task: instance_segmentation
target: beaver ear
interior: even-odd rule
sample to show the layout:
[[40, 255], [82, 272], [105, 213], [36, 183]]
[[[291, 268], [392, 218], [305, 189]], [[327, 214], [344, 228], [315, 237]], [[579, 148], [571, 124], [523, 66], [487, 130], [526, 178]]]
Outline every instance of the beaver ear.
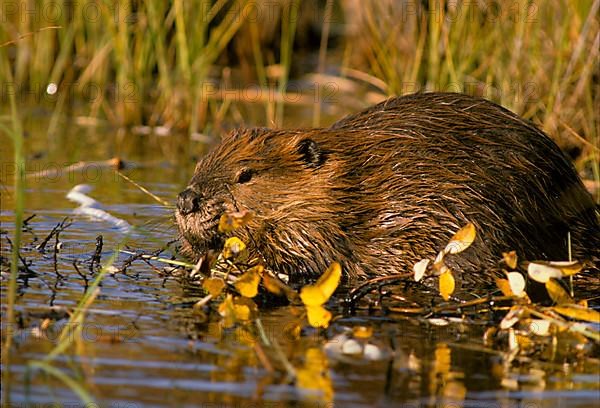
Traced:
[[298, 151], [301, 155], [304, 162], [310, 167], [318, 168], [325, 162], [326, 158], [325, 152], [321, 148], [314, 140], [308, 138], [301, 140], [298, 144]]

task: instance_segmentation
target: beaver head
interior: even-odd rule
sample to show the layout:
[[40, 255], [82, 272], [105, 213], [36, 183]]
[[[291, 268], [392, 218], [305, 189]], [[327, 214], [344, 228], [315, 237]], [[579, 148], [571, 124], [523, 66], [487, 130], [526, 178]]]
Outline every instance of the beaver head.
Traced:
[[211, 152], [200, 160], [186, 189], [178, 196], [176, 216], [184, 254], [197, 259], [209, 250], [220, 250], [229, 234], [219, 233], [218, 226], [220, 217], [227, 212], [249, 211], [253, 216], [249, 223], [233, 233], [245, 242], [250, 250], [261, 257], [268, 267], [291, 276], [320, 274], [333, 261], [352, 258], [348, 238], [338, 222], [343, 204], [338, 201], [336, 192], [343, 188], [342, 180], [336, 180], [339, 163], [329, 159], [331, 152], [319, 143], [326, 133], [323, 129], [311, 131], [276, 130], [257, 128], [233, 131]]

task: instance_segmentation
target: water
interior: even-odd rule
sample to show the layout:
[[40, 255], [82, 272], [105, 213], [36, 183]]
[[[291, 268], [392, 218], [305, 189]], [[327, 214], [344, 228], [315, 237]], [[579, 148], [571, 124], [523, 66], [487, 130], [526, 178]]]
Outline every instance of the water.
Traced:
[[[267, 339], [276, 343], [298, 375], [298, 382], [291, 381], [276, 348], [258, 341], [258, 334], [250, 327], [225, 328], [217, 315], [205, 316], [195, 312], [191, 305], [203, 295], [196, 287], [164, 272], [164, 264], [150, 264], [137, 260], [124, 271], [105, 276], [99, 294], [87, 312], [81, 338], [72, 351], [58, 356], [52, 363], [89, 392], [104, 407], [178, 406], [204, 406], [275, 407], [292, 405], [312, 407], [336, 406], [345, 407], [397, 406], [536, 407], [595, 407], [600, 399], [598, 355], [577, 354], [577, 346], [567, 350], [546, 351], [508, 361], [505, 354], [483, 342], [485, 325], [456, 322], [440, 327], [418, 318], [369, 316], [365, 313], [341, 318], [323, 332], [308, 328], [295, 332], [297, 322], [291, 306], [262, 306], [260, 317]], [[29, 124], [26, 143], [28, 166], [25, 218], [35, 214], [24, 233], [22, 254], [30, 270], [20, 272], [17, 307], [18, 325], [15, 329], [10, 368], [10, 383], [2, 386], [3, 397], [10, 384], [10, 398], [14, 405], [58, 403], [80, 407], [78, 396], [64, 382], [28, 369], [27, 362], [42, 359], [52, 350], [72, 308], [77, 304], [94, 276], [88, 266], [99, 234], [103, 237], [102, 261], [106, 261], [125, 236], [110, 224], [73, 213], [76, 205], [65, 197], [74, 185], [85, 183], [95, 187], [88, 195], [100, 201], [107, 212], [135, 226], [127, 244], [137, 250], [156, 251], [176, 236], [170, 209], [162, 206], [107, 168], [93, 167], [86, 172], [72, 171], [38, 177], [31, 174], [80, 161], [102, 161], [118, 156], [131, 166], [123, 172], [171, 204], [187, 182], [193, 167], [192, 156], [201, 155], [206, 147], [171, 137], [125, 135], [103, 128], [66, 127], [56, 138], [46, 138], [44, 120]], [[332, 353], [353, 327], [372, 327], [374, 335], [358, 342], [369, 343], [376, 353], [374, 362]], [[1, 228], [12, 236], [14, 199], [11, 185], [10, 144], [7, 140], [0, 146], [3, 162]], [[54, 238], [48, 243], [45, 255], [34, 249], [65, 216], [73, 223], [59, 235], [62, 247], [55, 263], [53, 252]], [[9, 327], [5, 326], [7, 273], [3, 266], [2, 293], [3, 341]], [[10, 249], [5, 235], [1, 236], [3, 257], [8, 257]], [[121, 266], [128, 256], [122, 254], [114, 265]], [[79, 259], [79, 273], [72, 264]]]

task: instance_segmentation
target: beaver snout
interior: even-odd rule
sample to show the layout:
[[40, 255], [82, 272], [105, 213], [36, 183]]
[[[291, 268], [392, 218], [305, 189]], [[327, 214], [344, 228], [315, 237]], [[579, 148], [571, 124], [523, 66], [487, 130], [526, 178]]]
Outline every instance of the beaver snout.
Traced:
[[177, 203], [177, 207], [179, 211], [182, 215], [185, 215], [196, 212], [200, 209], [200, 203], [201, 199], [198, 193], [191, 189], [187, 188], [182, 192], [178, 196]]

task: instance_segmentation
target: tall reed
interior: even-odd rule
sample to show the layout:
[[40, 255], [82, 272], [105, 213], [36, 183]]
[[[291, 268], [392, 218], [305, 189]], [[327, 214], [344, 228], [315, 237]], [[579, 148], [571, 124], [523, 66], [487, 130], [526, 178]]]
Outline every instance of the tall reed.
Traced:
[[[487, 97], [536, 122], [564, 148], [574, 153], [582, 152], [580, 166], [598, 155], [600, 95], [598, 74], [600, 35], [599, 0], [551, 0], [544, 2], [521, 0], [510, 2], [456, 2], [444, 0], [415, 1], [373, 0], [344, 0], [343, 4], [348, 28], [346, 46], [351, 56], [348, 68], [360, 68], [386, 83], [387, 94], [401, 94], [423, 90], [434, 90], [464, 92]], [[592, 165], [597, 179], [597, 158]]]
[[[14, 231], [12, 240], [10, 273], [7, 292], [6, 317], [2, 324], [4, 329], [4, 341], [2, 345], [2, 359], [3, 369], [2, 373], [3, 395], [4, 399], [3, 406], [10, 406], [10, 359], [13, 336], [15, 329], [15, 310], [17, 277], [20, 263], [19, 251], [21, 244], [21, 233], [23, 221], [25, 178], [25, 158], [23, 148], [24, 135], [18, 110], [16, 96], [13, 90], [8, 89], [7, 95], [10, 107], [10, 126], [0, 122], [0, 129], [12, 139], [14, 148], [14, 178], [13, 191], [15, 203], [14, 214]], [[8, 65], [4, 49], [0, 47], [0, 72], [6, 80], [6, 84], [14, 84], [11, 70]]]

